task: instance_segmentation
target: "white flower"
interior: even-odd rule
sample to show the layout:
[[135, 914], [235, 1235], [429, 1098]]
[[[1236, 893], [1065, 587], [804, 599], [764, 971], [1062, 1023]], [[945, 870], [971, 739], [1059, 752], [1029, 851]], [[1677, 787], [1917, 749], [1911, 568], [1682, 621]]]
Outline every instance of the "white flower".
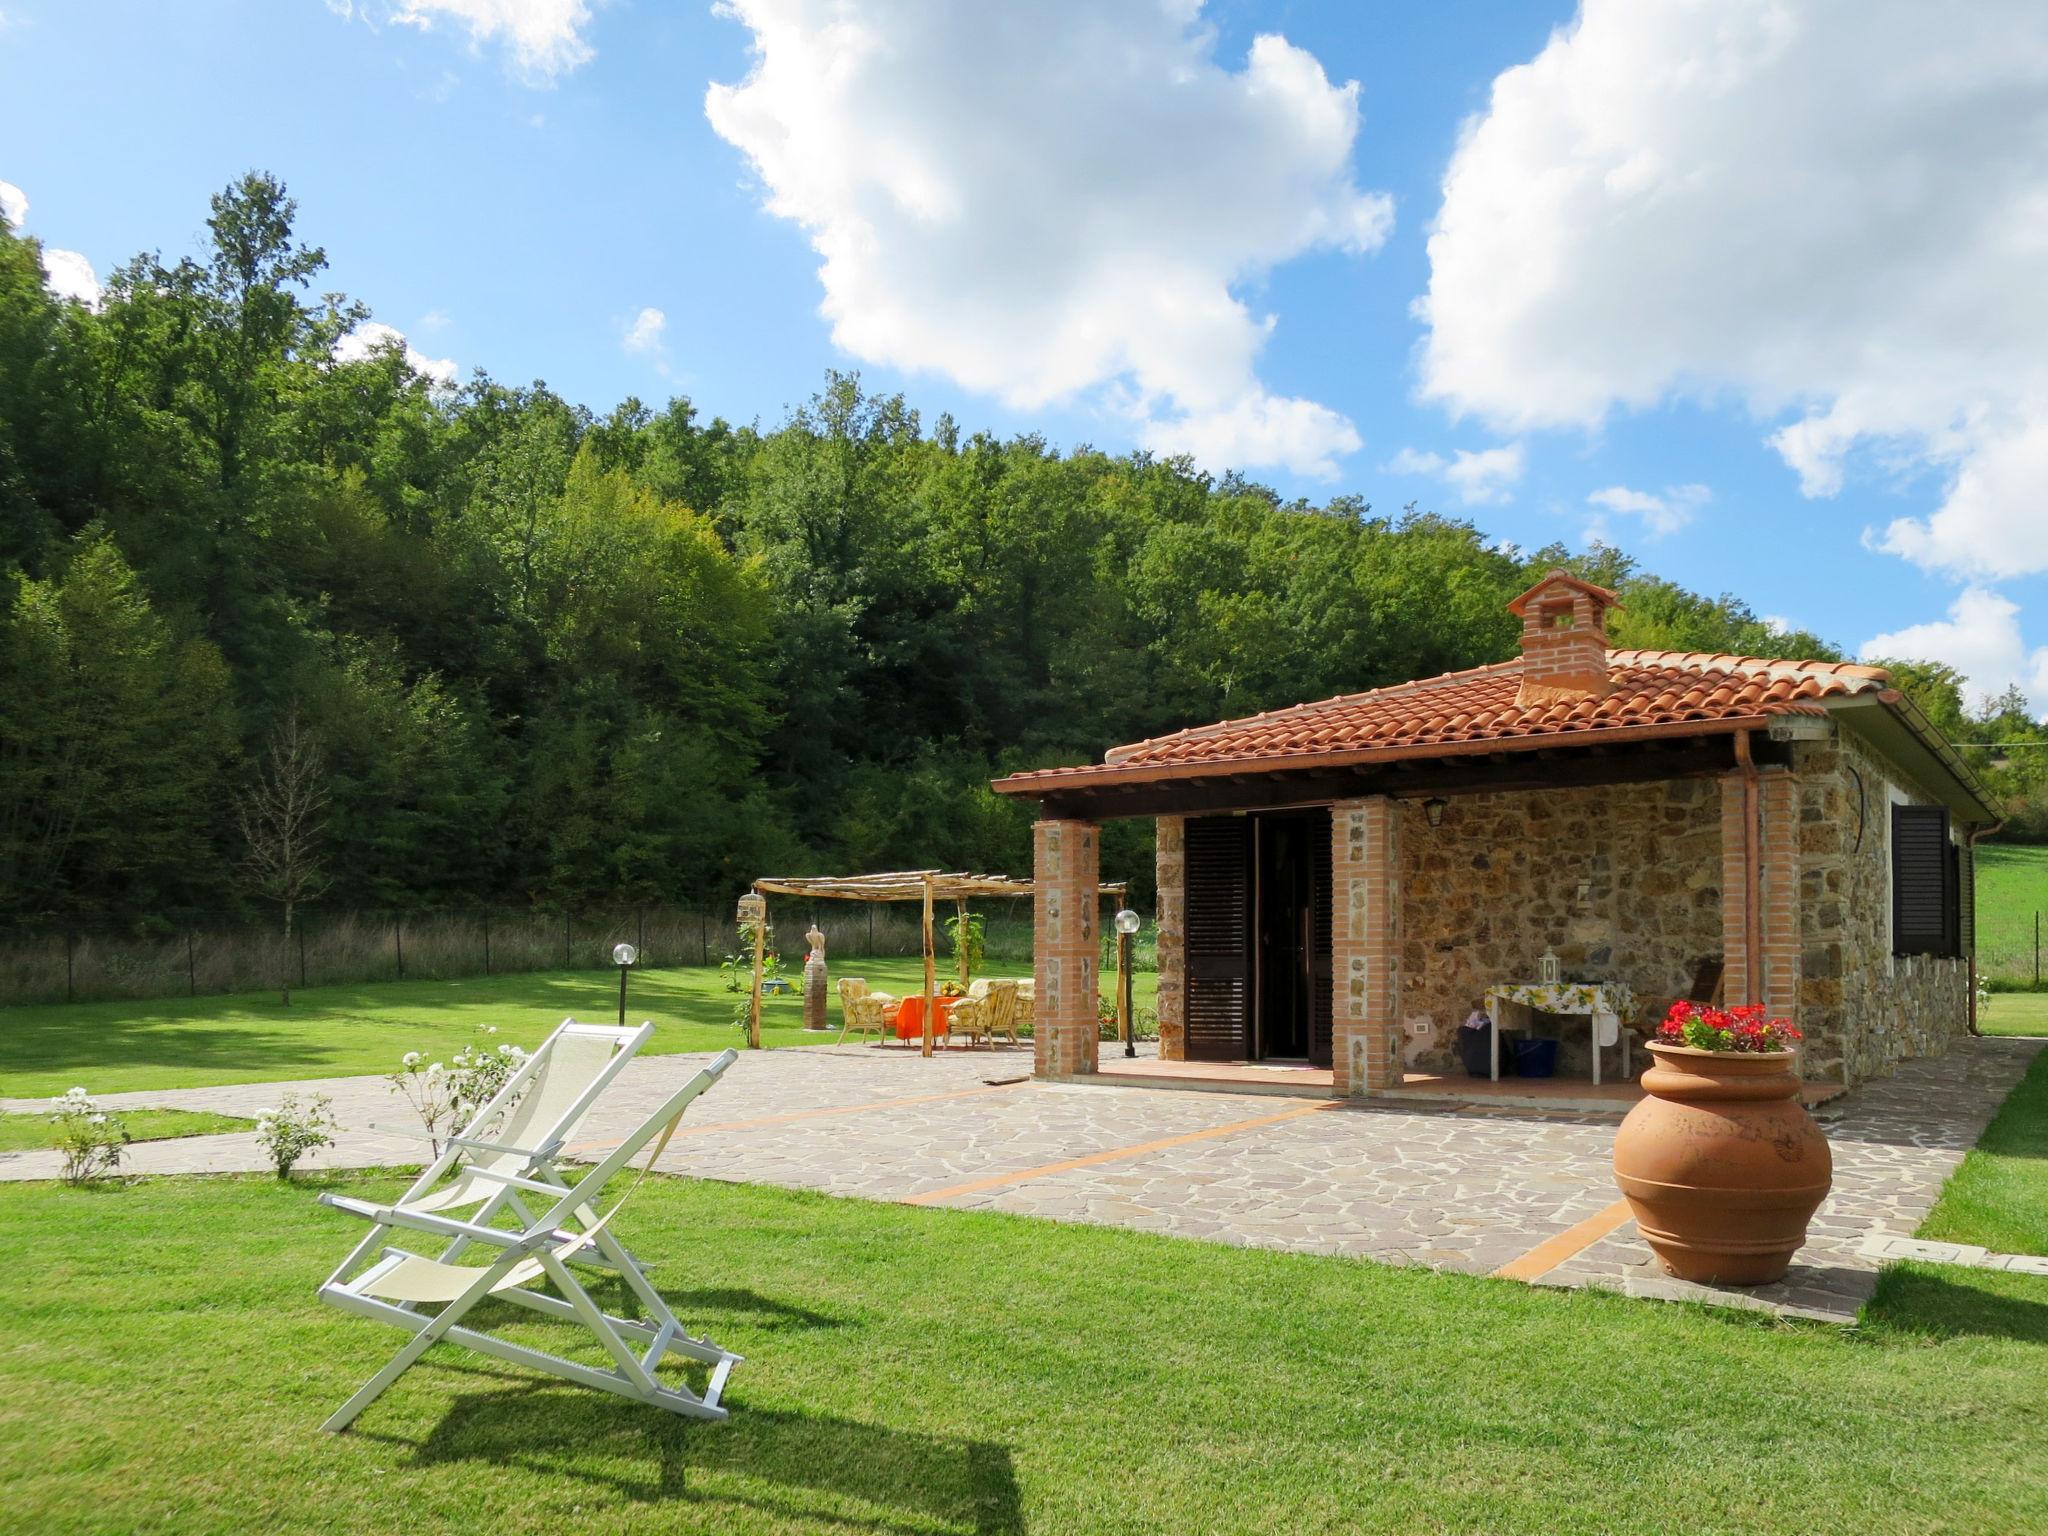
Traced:
[[427, 1075], [431, 1078], [439, 1077], [444, 1075], [444, 1068], [442, 1063], [438, 1062], [434, 1062], [429, 1065], [427, 1069]]
[[101, 1125], [105, 1123], [107, 1118], [105, 1114], [101, 1113], [96, 1113], [89, 1116], [87, 1123], [95, 1125]]
[[402, 1064], [408, 1068], [416, 1067], [422, 1059], [421, 1053], [417, 1051], [409, 1051], [402, 1057]]
[[496, 1027], [487, 1024], [479, 1026], [479, 1032], [488, 1035], [492, 1035], [498, 1032]]

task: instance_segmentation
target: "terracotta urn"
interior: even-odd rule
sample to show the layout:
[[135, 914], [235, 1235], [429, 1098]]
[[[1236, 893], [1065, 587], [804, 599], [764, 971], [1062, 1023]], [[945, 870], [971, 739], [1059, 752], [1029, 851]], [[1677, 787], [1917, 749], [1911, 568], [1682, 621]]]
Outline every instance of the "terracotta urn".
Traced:
[[1705, 1284], [1754, 1285], [1780, 1280], [1807, 1236], [1807, 1225], [1831, 1186], [1832, 1158], [1826, 1138], [1800, 1102], [1795, 1052], [1744, 1053], [1650, 1043], [1654, 1063], [1640, 1078], [1647, 1096], [1631, 1110], [1616, 1135], [1614, 1173], [1645, 1239], [1670, 1275]]

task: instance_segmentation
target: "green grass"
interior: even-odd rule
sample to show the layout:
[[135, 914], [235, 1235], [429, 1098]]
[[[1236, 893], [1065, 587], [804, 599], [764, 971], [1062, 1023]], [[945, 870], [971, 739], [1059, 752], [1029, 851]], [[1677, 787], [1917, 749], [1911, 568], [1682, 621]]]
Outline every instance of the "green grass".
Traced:
[[2037, 1055], [2029, 1071], [1952, 1177], [1918, 1235], [1925, 1237], [1980, 1245], [1995, 1251], [2048, 1256], [2048, 1050]]
[[[132, 1141], [140, 1142], [233, 1132], [253, 1128], [254, 1120], [202, 1111], [134, 1109], [117, 1112]], [[47, 1149], [55, 1129], [46, 1115], [31, 1113], [0, 1114], [0, 1152]]]
[[2032, 986], [2034, 972], [2034, 914], [2039, 912], [2048, 923], [2048, 846], [1987, 843], [1976, 848], [1976, 920], [1980, 968], [1996, 984]]
[[[599, 1021], [617, 1017], [617, 974], [575, 971], [321, 987], [296, 992], [288, 1008], [272, 993], [0, 1009], [0, 1096], [45, 1097], [79, 1084], [94, 1094], [385, 1072], [409, 1049], [443, 1059], [471, 1040], [478, 1024], [494, 1024], [507, 1041], [532, 1046], [566, 1015]], [[745, 1034], [730, 1023], [736, 996], [726, 992], [715, 966], [639, 971], [630, 979], [628, 1018], [657, 1023], [650, 1052], [700, 1051], [741, 1043]], [[764, 997], [763, 1042], [766, 1046], [808, 1045], [835, 1038], [803, 1031], [800, 997], [792, 994]], [[840, 962], [833, 976], [862, 975], [879, 990], [908, 993], [922, 988], [922, 963], [915, 958]], [[1139, 1005], [1151, 1007], [1157, 976], [1142, 972], [1135, 978]], [[839, 1011], [835, 995], [828, 1013], [836, 1030]], [[1019, 968], [992, 968], [991, 974], [1021, 974]]]
[[2029, 1036], [2048, 1035], [2048, 993], [1993, 993], [1986, 1006], [1980, 1008], [1979, 1026], [1984, 1034], [1999, 1036]]
[[[730, 1424], [698, 1425], [443, 1347], [338, 1438], [316, 1426], [395, 1347], [401, 1335], [320, 1307], [312, 1284], [358, 1229], [311, 1201], [319, 1181], [154, 1179], [93, 1192], [45, 1184], [0, 1187], [0, 1228], [22, 1236], [0, 1278], [0, 1464], [9, 1528], [42, 1533], [439, 1531], [984, 1533], [1141, 1532], [2015, 1532], [2047, 1529], [2048, 1282], [1964, 1271], [1902, 1270], [1889, 1276], [1861, 1331], [1779, 1324], [1734, 1314], [982, 1213], [922, 1210], [764, 1188], [649, 1179], [625, 1224], [685, 1322], [747, 1355], [729, 1386]], [[564, 1347], [569, 1331], [503, 1307], [518, 1338]]]

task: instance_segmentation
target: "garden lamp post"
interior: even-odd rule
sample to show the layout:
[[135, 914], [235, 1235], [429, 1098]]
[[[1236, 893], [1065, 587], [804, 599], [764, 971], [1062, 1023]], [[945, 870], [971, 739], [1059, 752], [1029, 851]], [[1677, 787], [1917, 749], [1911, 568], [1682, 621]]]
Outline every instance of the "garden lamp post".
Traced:
[[619, 968], [619, 990], [618, 1023], [622, 1030], [626, 1024], [626, 1016], [628, 973], [638, 956], [637, 947], [630, 943], [622, 942], [614, 947], [612, 958]]
[[1132, 1001], [1132, 938], [1140, 926], [1141, 920], [1138, 913], [1125, 907], [1116, 913], [1113, 921], [1117, 937], [1117, 1002], [1120, 1034], [1124, 1043], [1126, 1057], [1135, 1057], [1134, 1023]]

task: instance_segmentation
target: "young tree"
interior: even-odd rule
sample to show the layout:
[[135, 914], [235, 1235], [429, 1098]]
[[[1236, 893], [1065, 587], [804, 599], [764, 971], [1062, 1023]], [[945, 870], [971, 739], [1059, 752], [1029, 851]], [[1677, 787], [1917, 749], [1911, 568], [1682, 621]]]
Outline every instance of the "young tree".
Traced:
[[[282, 907], [285, 951], [288, 957], [297, 905], [320, 895], [331, 883], [320, 862], [328, 794], [319, 743], [294, 702], [272, 733], [266, 757], [253, 785], [241, 796], [237, 807], [241, 829], [248, 848], [246, 867], [254, 890]], [[289, 958], [282, 967], [282, 1002], [291, 1004]]]

